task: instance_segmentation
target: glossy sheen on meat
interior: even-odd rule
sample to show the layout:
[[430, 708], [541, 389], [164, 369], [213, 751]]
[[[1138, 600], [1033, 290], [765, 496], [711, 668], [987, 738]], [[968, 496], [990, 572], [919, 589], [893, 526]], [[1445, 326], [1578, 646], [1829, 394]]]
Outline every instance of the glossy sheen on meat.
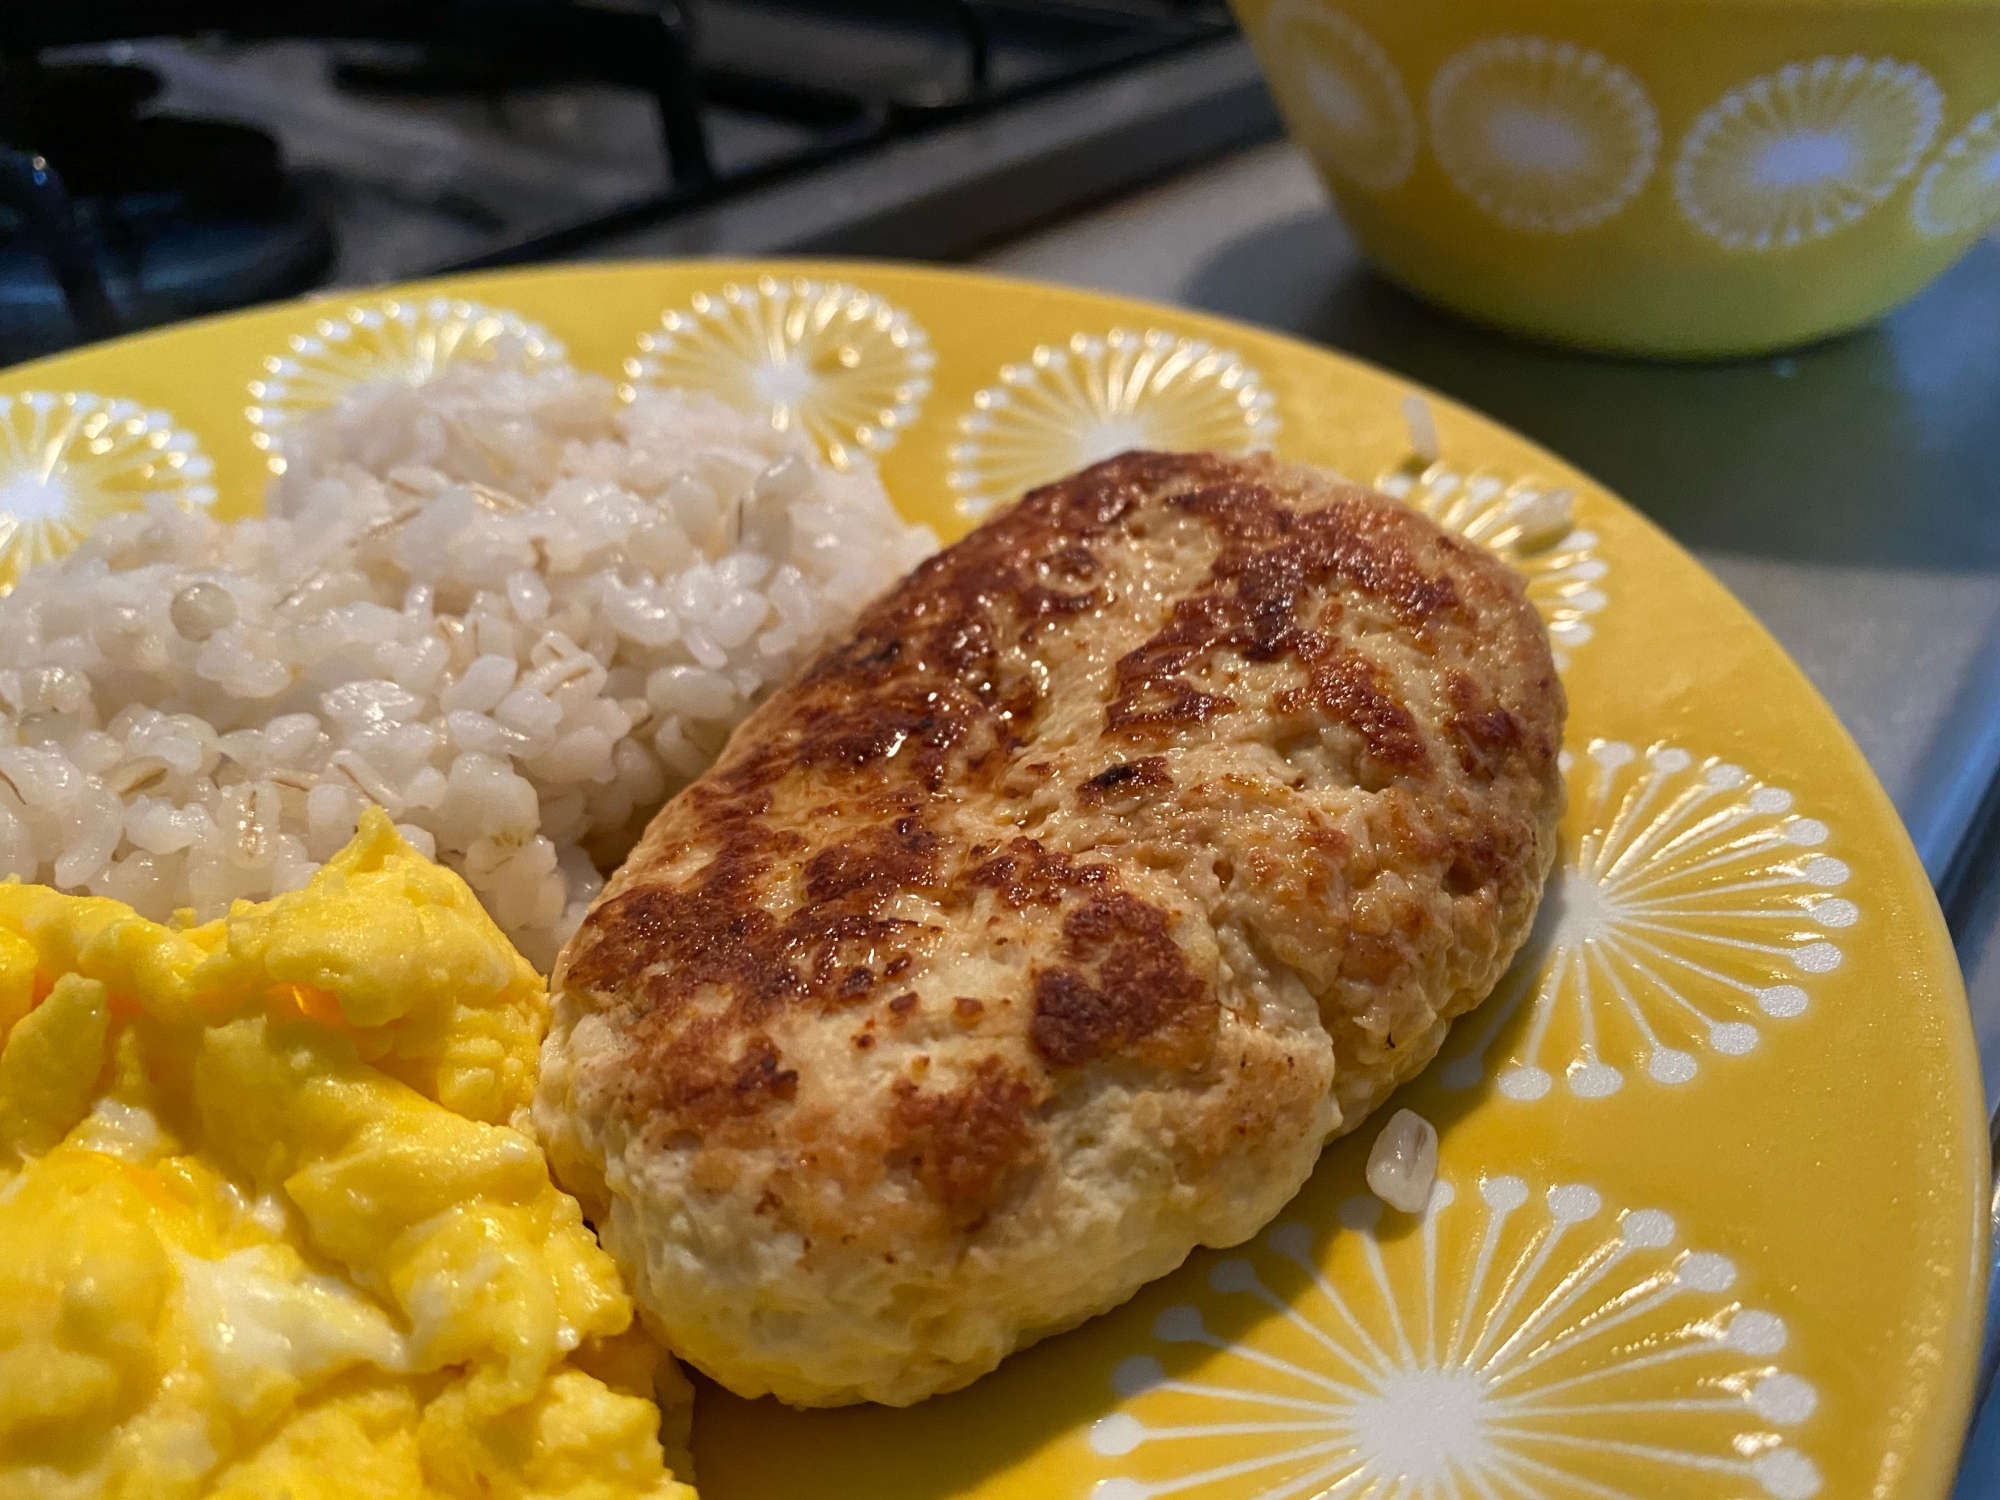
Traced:
[[1541, 624], [1508, 569], [1396, 503], [1305, 469], [1262, 460], [1133, 452], [1042, 490], [917, 569], [830, 652], [743, 724], [716, 767], [665, 808], [579, 930], [560, 963], [536, 1117], [561, 1178], [586, 1204], [659, 1335], [730, 1389], [808, 1404], [913, 1400], [967, 1383], [1021, 1344], [1112, 1306], [1195, 1248], [1248, 1238], [1299, 1188], [1328, 1135], [1351, 1127], [1436, 1051], [1449, 1020], [1486, 994], [1527, 932], [1553, 854], [1564, 702]]

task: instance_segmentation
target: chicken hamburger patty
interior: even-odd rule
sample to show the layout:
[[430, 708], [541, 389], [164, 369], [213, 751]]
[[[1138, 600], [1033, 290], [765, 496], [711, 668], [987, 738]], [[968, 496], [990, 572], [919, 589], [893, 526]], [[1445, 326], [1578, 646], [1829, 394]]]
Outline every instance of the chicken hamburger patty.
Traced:
[[1262, 1227], [1305, 1181], [1321, 1148], [1433, 1057], [1451, 1019], [1484, 997], [1528, 932], [1555, 846], [1564, 699], [1541, 623], [1508, 568], [1399, 504], [1309, 469], [1257, 458], [1129, 453], [1042, 489], [929, 561], [863, 615], [855, 632], [749, 717], [714, 768], [662, 810], [558, 963], [535, 1117], [562, 1183], [581, 1198], [660, 1338], [733, 1391], [807, 1404], [913, 1401], [967, 1384], [1017, 1347], [1113, 1306], [1201, 1245], [1230, 1246]]

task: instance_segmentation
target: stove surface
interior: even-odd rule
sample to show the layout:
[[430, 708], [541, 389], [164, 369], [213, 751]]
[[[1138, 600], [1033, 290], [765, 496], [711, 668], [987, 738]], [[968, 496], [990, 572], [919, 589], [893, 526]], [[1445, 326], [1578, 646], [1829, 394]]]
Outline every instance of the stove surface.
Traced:
[[[69, 184], [77, 233], [125, 329], [326, 286], [366, 285], [485, 265], [599, 252], [643, 229], [672, 224], [787, 186], [807, 188], [834, 168], [972, 125], [1037, 136], [1032, 118], [1089, 88], [1230, 40], [1234, 28], [1217, 0], [693, 0], [685, 17], [578, 23], [592, 8], [535, 0], [499, 10], [460, 0], [460, 29], [426, 40], [202, 37], [47, 47], [19, 74], [55, 101], [37, 122], [0, 121], [0, 140], [44, 155]], [[105, 161], [145, 156], [152, 138], [173, 133], [233, 141], [277, 175], [277, 191], [253, 213], [100, 192]], [[0, 213], [0, 364], [78, 341], [43, 242]], [[577, 24], [588, 34], [550, 61], [534, 43]], [[1098, 166], [1096, 191], [1124, 184], [1108, 158]], [[722, 241], [703, 248], [748, 253], [775, 246]], [[633, 59], [620, 26], [658, 55]], [[216, 170], [205, 181], [216, 190], [242, 174]]]

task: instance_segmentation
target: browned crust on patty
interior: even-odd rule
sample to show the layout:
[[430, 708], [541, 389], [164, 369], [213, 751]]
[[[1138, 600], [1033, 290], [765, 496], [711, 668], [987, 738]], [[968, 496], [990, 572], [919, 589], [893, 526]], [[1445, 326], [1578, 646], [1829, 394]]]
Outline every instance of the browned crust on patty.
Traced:
[[693, 1153], [692, 1180], [722, 1193], [754, 1178], [760, 1214], [812, 1245], [824, 1236], [973, 1235], [1050, 1171], [1050, 1122], [1101, 1083], [1176, 1100], [1204, 1124], [1171, 1150], [1189, 1178], [1291, 1130], [1325, 1097], [1327, 1071], [1280, 1012], [1308, 993], [1306, 1022], [1354, 1081], [1342, 1102], [1364, 1110], [1442, 1019], [1475, 1000], [1522, 937], [1551, 854], [1563, 703], [1541, 625], [1506, 567], [1392, 500], [1266, 459], [1132, 452], [1041, 490], [925, 563], [863, 615], [854, 632], [748, 719], [714, 768], [664, 809], [567, 948], [553, 982], [567, 1006], [602, 1019], [615, 1043], [570, 1080], [567, 1103], [648, 1152]]

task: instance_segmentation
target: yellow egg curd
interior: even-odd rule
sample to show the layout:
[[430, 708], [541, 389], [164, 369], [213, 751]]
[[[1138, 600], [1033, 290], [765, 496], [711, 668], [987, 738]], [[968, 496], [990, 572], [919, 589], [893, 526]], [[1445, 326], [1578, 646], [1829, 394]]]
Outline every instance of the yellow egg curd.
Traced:
[[0, 887], [0, 1442], [0, 1497], [449, 1497], [692, 1500], [685, 1450], [691, 1388], [634, 1326], [630, 1301], [572, 1199], [557, 1189], [524, 1125], [547, 1008], [545, 988], [457, 877], [412, 852], [381, 813], [370, 813], [352, 844], [301, 890], [195, 928], [155, 925], [119, 903], [11, 883]]

